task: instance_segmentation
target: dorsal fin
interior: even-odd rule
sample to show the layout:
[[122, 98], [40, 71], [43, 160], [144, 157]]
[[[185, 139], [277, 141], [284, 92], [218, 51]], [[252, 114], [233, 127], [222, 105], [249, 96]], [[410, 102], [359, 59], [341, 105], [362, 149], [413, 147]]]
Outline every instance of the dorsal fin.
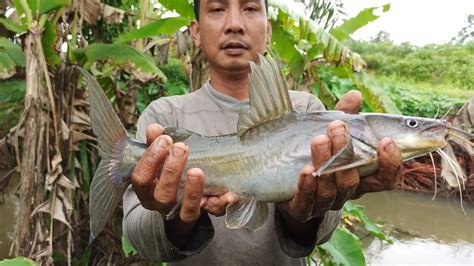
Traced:
[[251, 69], [249, 90], [250, 110], [248, 111], [241, 110], [239, 116], [237, 128], [239, 136], [241, 136], [250, 129], [258, 125], [282, 116], [289, 113], [293, 112], [293, 110], [288, 90], [288, 86], [275, 60], [266, 58], [266, 57], [260, 55], [260, 64], [256, 65], [254, 62], [250, 62]]

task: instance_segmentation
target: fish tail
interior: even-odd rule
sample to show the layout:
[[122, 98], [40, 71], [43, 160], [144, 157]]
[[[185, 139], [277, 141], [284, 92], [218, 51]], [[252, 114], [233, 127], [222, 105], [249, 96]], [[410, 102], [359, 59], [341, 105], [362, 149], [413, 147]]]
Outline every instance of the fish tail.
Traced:
[[90, 243], [94, 240], [103, 229], [110, 218], [121, 201], [124, 193], [130, 182], [130, 174], [123, 165], [123, 161], [124, 151], [131, 142], [131, 140], [114, 110], [103, 90], [94, 78], [87, 71], [81, 70], [86, 80], [89, 93], [91, 123], [93, 131], [97, 138], [100, 154], [102, 159], [96, 171], [92, 180], [89, 196], [90, 230]]

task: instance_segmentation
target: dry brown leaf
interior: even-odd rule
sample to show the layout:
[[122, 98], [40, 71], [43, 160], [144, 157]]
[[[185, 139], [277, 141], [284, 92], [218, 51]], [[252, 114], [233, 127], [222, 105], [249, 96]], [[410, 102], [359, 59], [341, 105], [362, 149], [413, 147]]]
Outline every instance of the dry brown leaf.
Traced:
[[72, 114], [71, 122], [75, 124], [80, 124], [84, 125], [89, 126], [91, 125], [91, 121], [89, 116], [84, 112], [80, 111], [76, 111], [78, 112], [74, 112], [73, 116]]
[[102, 16], [104, 21], [108, 24], [121, 24], [123, 21], [124, 16], [125, 12], [124, 10], [120, 9], [104, 4], [103, 7]]
[[85, 107], [89, 106], [89, 104], [88, 100], [81, 98], [75, 98], [73, 101], [73, 106], [85, 106]]
[[73, 143], [77, 143], [83, 140], [89, 140], [93, 141], [97, 140], [93, 137], [84, 133], [77, 131], [72, 131], [72, 141]]
[[73, 209], [72, 205], [69, 200], [66, 196], [62, 190], [58, 190], [58, 196], [62, 201], [66, 209], [69, 213], [70, 215], [70, 211], [74, 210]]
[[60, 154], [56, 154], [51, 162], [51, 172], [48, 173], [46, 177], [47, 183], [50, 186], [54, 183], [59, 175], [62, 174], [63, 170], [61, 165], [60, 163], [62, 162], [62, 158]]
[[50, 214], [51, 216], [51, 211], [53, 211], [52, 217], [56, 220], [57, 220], [63, 223], [67, 226], [72, 230], [72, 229], [69, 223], [66, 219], [66, 217], [64, 213], [64, 206], [62, 201], [57, 196], [54, 201], [55, 202], [54, 206], [54, 210], [53, 210], [52, 205], [51, 203], [52, 199], [50, 199], [40, 205], [32, 212], [30, 217], [34, 217], [37, 213], [41, 212]]
[[57, 182], [57, 184], [67, 189], [73, 190], [78, 187], [78, 186], [72, 183], [67, 177], [62, 174], [61, 174]]
[[83, 0], [81, 5], [80, 12], [81, 16], [91, 25], [95, 25], [101, 13], [101, 4], [100, 0]]
[[70, 131], [67, 125], [63, 119], [61, 119], [61, 123], [62, 129], [61, 128], [62, 136], [63, 140], [67, 140], [69, 139]]

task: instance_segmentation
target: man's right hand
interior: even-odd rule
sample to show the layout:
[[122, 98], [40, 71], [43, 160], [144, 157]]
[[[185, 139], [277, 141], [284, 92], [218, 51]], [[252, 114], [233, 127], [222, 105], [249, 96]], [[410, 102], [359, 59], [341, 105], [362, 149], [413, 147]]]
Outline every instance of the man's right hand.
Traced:
[[[183, 173], [189, 153], [189, 148], [183, 143], [173, 143], [171, 137], [162, 134], [164, 130], [159, 124], [152, 124], [147, 127], [146, 135], [147, 143], [149, 146], [133, 170], [131, 180], [133, 189], [144, 208], [157, 211], [165, 217], [175, 205], [177, 201], [177, 193], [180, 185], [182, 173]], [[187, 170], [182, 200], [182, 205], [179, 214], [173, 220], [167, 221], [165, 226], [169, 240], [178, 247], [184, 243], [190, 234], [201, 213], [201, 208], [214, 215], [219, 216], [224, 215], [227, 205], [238, 202], [236, 195], [232, 193], [227, 193], [218, 197], [203, 197], [204, 185], [204, 174], [202, 170], [197, 168]]]

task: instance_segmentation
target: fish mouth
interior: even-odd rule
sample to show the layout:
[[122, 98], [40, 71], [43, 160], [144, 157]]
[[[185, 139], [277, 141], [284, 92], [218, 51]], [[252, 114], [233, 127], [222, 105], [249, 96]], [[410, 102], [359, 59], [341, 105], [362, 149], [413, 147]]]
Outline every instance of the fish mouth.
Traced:
[[224, 42], [221, 46], [221, 48], [226, 54], [235, 56], [236, 55], [240, 55], [246, 52], [247, 51], [249, 46], [244, 42], [239, 40], [231, 40]]

